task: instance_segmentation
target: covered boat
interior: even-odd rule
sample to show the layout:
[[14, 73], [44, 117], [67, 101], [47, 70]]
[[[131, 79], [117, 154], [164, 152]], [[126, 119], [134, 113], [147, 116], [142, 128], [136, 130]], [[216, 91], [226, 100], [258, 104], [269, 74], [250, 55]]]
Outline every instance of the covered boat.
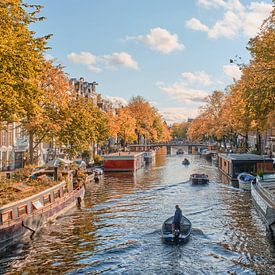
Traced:
[[190, 180], [192, 184], [205, 184], [209, 183], [209, 180], [208, 175], [204, 174], [194, 173], [196, 174], [191, 174], [190, 176]]
[[165, 221], [162, 226], [162, 239], [164, 242], [177, 244], [187, 242], [189, 238], [191, 233], [192, 225], [189, 219], [188, 219], [184, 216], [182, 216], [180, 227], [180, 230], [174, 230], [173, 225], [173, 220], [174, 216], [172, 216]]
[[240, 173], [237, 177], [239, 184], [239, 188], [243, 189], [244, 190], [250, 191], [251, 189], [251, 185], [252, 181], [256, 180], [254, 179], [256, 178], [252, 175], [248, 173], [244, 172], [242, 173]]
[[190, 164], [189, 160], [185, 158], [182, 162], [183, 165], [189, 165]]

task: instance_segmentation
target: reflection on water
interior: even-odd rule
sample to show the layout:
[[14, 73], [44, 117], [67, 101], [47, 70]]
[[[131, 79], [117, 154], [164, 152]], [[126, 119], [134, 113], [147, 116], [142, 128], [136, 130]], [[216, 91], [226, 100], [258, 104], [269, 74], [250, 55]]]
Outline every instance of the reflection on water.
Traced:
[[[49, 224], [36, 234], [33, 240], [27, 240], [1, 257], [0, 264], [0, 273], [11, 274], [97, 274], [101, 273], [150, 274], [184, 274], [243, 273], [247, 274], [264, 273], [268, 274], [275, 273], [274, 263], [275, 259], [274, 247], [266, 237], [265, 227], [252, 206], [250, 194], [222, 183], [217, 168], [198, 156], [188, 156], [191, 163], [188, 167], [180, 163], [185, 156], [173, 156], [158, 155], [155, 164], [136, 174], [120, 173], [105, 174], [100, 180], [98, 184], [93, 183], [88, 186], [85, 198], [85, 205], [80, 209], [75, 208], [60, 217], [53, 223]], [[185, 246], [174, 246], [163, 244], [160, 237], [160, 229], [163, 221], [174, 213], [174, 204], [179, 204], [185, 214], [193, 223], [193, 229], [190, 241]], [[208, 173], [210, 180], [210, 184], [206, 186], [192, 186], [188, 180], [190, 173], [199, 172]]]

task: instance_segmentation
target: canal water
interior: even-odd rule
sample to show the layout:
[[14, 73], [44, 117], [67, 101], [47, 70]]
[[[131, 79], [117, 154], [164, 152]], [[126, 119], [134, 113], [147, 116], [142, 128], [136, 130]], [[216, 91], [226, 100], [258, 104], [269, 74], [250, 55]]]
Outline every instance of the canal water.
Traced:
[[[265, 228], [252, 205], [250, 194], [221, 183], [220, 176], [217, 168], [199, 156], [186, 156], [158, 154], [156, 162], [142, 171], [135, 175], [124, 173], [105, 174], [98, 184], [93, 183], [88, 185], [84, 201], [85, 205], [80, 209], [74, 208], [45, 227], [30, 240], [26, 240], [0, 257], [0, 273], [7, 274], [161, 274], [275, 274], [275, 249], [273, 244], [268, 241]], [[193, 225], [192, 235], [188, 243], [180, 246], [162, 244], [160, 230], [163, 221], [174, 214], [175, 204], [179, 204], [185, 214], [191, 221]], [[210, 182], [208, 186], [192, 186], [188, 180], [192, 172], [203, 172], [209, 174]], [[181, 162], [185, 156], [192, 162], [188, 167], [184, 167]]]

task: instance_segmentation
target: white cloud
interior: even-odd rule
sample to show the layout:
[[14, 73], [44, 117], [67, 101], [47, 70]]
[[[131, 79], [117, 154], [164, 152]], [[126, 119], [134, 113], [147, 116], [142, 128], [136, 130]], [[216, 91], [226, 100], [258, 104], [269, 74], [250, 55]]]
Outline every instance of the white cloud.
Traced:
[[205, 97], [208, 96], [208, 92], [198, 89], [194, 89], [190, 87], [186, 87], [184, 83], [177, 82], [170, 86], [159, 86], [160, 89], [167, 94], [172, 98], [176, 100], [184, 103], [199, 102], [203, 102]]
[[272, 10], [272, 6], [269, 4], [261, 2], [260, 3], [256, 2], [252, 2], [248, 8], [249, 12], [244, 16], [243, 25], [243, 33], [250, 37], [254, 37], [257, 33], [259, 30], [259, 28], [263, 22], [268, 16]]
[[111, 55], [107, 55], [103, 56], [103, 58], [107, 63], [109, 68], [114, 69], [115, 69], [120, 65], [133, 69], [138, 70], [138, 63], [133, 59], [131, 55], [125, 52], [121, 52], [119, 53], [114, 53]]
[[198, 0], [197, 3], [200, 6], [208, 8], [224, 6], [223, 7], [226, 5], [225, 1], [221, 0]]
[[113, 105], [113, 107], [118, 108], [116, 107], [126, 106], [128, 103], [126, 99], [125, 101], [125, 99], [121, 97], [105, 96]]
[[239, 80], [241, 76], [242, 72], [241, 71], [237, 65], [223, 65], [223, 70], [225, 74], [229, 77], [234, 79], [235, 80]]
[[190, 20], [186, 21], [186, 24], [185, 25], [189, 28], [193, 30], [198, 30], [208, 32], [209, 30], [208, 26], [205, 25], [200, 22], [201, 21], [195, 18], [191, 18]]
[[56, 59], [51, 55], [46, 53], [45, 55], [44, 53], [44, 56], [45, 60], [49, 61], [53, 61]]
[[168, 31], [165, 29], [159, 28], [155, 28], [150, 30], [150, 32], [146, 35], [142, 36], [142, 35], [134, 37], [128, 37], [127, 40], [136, 40], [141, 41], [145, 44], [147, 45], [153, 50], [166, 54], [168, 54], [174, 51], [178, 50], [182, 50], [184, 49], [184, 45], [179, 42], [177, 34], [172, 34]]
[[79, 64], [83, 64], [87, 65], [92, 64], [96, 64], [96, 61], [97, 57], [89, 52], [82, 52], [79, 54], [77, 54], [73, 52], [69, 54], [68, 53], [67, 57], [69, 60], [75, 63]]
[[198, 110], [197, 108], [175, 107], [167, 107], [165, 108], [160, 108], [158, 109], [161, 114], [166, 122], [170, 125], [176, 122], [178, 123], [180, 122], [187, 121], [187, 118], [193, 118], [197, 116], [198, 114]]
[[252, 37], [256, 35], [264, 19], [268, 17], [272, 10], [272, 4], [261, 2], [252, 2], [248, 5], [244, 5], [238, 0], [230, 0], [226, 1], [214, 0], [198, 0], [197, 4], [205, 8], [216, 7], [221, 7], [225, 9], [225, 11], [222, 19], [216, 21], [212, 27], [206, 25], [196, 18], [192, 18], [186, 22], [186, 27], [187, 27], [193, 30], [197, 30], [206, 32], [210, 38], [216, 38], [223, 37], [231, 39], [240, 34], [250, 37]]
[[125, 52], [116, 53], [116, 52], [109, 55], [97, 56], [96, 56], [89, 52], [82, 52], [79, 54], [73, 52], [67, 55], [68, 60], [78, 64], [82, 64], [86, 65], [87, 70], [88, 70], [95, 73], [101, 72], [103, 68], [109, 69], [112, 70], [116, 70], [118, 66], [123, 66], [128, 68], [137, 70], [138, 68], [138, 64], [133, 58], [131, 55]]
[[193, 73], [191, 72], [186, 72], [182, 73], [182, 76], [187, 82], [192, 83], [197, 83], [201, 84], [205, 86], [208, 86], [213, 84], [213, 81], [211, 80], [209, 75], [203, 71], [199, 71], [201, 72], [197, 72]]
[[102, 71], [102, 69], [98, 67], [92, 65], [88, 65], [87, 68], [88, 70], [94, 73], [98, 73]]
[[234, 38], [237, 34], [239, 29], [241, 28], [242, 24], [241, 18], [238, 15], [231, 11], [227, 11], [224, 15], [223, 19], [216, 22], [214, 26], [208, 31], [208, 36], [212, 38], [224, 37], [229, 39]]

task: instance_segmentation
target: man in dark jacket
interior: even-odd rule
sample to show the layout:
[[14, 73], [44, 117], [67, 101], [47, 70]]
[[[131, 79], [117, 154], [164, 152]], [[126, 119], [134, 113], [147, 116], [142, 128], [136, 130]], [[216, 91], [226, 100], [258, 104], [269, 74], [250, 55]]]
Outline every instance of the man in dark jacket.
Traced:
[[173, 223], [175, 231], [176, 229], [180, 230], [180, 224], [182, 217], [182, 212], [180, 208], [179, 209], [179, 205], [177, 205], [175, 206], [176, 210], [174, 216]]

